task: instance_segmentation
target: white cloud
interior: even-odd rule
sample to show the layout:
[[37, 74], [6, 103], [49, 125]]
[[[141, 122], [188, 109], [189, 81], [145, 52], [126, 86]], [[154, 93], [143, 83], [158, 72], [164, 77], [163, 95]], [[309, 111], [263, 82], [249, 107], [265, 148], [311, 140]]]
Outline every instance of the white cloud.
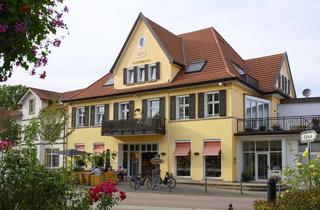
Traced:
[[80, 88], [87, 86], [108, 72], [114, 61], [140, 10], [148, 17], [173, 32], [178, 34], [211, 26], [215, 27], [243, 58], [250, 58], [287, 51], [289, 58], [297, 92], [300, 96], [303, 88], [308, 87], [312, 89], [313, 96], [320, 95], [320, 89], [317, 84], [320, 73], [318, 66], [320, 56], [317, 52], [320, 46], [319, 36], [320, 32], [317, 22], [319, 18], [320, 2], [315, 0], [305, 1], [293, 0], [277, 1], [230, 1], [206, 0], [202, 1], [192, 0], [163, 0], [159, 1], [135, 0], [108, 1], [98, 0], [75, 0], [66, 2], [71, 10], [66, 19], [71, 34], [65, 39], [60, 48], [53, 50], [53, 54], [49, 56], [49, 65], [42, 70], [47, 70], [48, 76], [44, 81], [19, 70], [15, 71], [13, 77], [6, 83], [11, 84], [21, 83], [30, 86], [59, 91], [63, 91]]

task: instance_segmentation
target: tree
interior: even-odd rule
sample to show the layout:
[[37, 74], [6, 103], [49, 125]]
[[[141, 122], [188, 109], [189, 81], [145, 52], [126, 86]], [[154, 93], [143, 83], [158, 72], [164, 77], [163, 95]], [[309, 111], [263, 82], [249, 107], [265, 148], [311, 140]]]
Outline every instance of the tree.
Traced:
[[65, 140], [67, 136], [71, 134], [73, 130], [69, 131], [67, 131], [67, 124], [69, 120], [69, 115], [67, 115], [67, 107], [64, 105], [60, 104], [54, 103], [42, 110], [39, 116], [39, 130], [40, 138], [51, 143], [51, 168], [52, 166], [52, 155], [53, 145], [57, 140], [61, 139]]
[[27, 89], [25, 86], [21, 85], [16, 85], [12, 86], [6, 85], [0, 85], [0, 107], [4, 107], [12, 109], [17, 109], [19, 105], [18, 104], [18, 103], [20, 99], [23, 95]]
[[[0, 0], [0, 73], [0, 82], [6, 81], [10, 77], [11, 77], [14, 66], [16, 66], [30, 72], [31, 75], [36, 75], [36, 68], [47, 65], [48, 60], [47, 56], [51, 53], [50, 46], [59, 47], [64, 36], [62, 34], [58, 36], [58, 32], [68, 31], [67, 27], [62, 18], [64, 13], [68, 12], [68, 8], [62, 4], [64, 0]], [[47, 76], [45, 71], [39, 75], [43, 79]]]
[[20, 125], [13, 119], [8, 115], [9, 116], [2, 116], [0, 119], [0, 140], [6, 140], [10, 142], [11, 142], [12, 145], [16, 145], [20, 143], [21, 139], [21, 125]]

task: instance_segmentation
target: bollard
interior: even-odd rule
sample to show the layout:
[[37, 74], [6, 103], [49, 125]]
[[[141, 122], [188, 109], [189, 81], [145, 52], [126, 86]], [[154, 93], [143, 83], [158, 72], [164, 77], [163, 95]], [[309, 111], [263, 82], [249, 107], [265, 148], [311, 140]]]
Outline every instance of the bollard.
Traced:
[[240, 194], [243, 195], [243, 186], [242, 177], [240, 180]]
[[267, 187], [268, 185], [267, 190], [268, 188], [267, 195], [267, 201], [269, 202], [273, 202], [275, 205], [276, 193], [276, 180], [272, 178], [270, 178], [267, 183]]
[[207, 187], [207, 177], [205, 177], [205, 192], [207, 193], [208, 192]]
[[229, 204], [228, 210], [233, 210], [233, 205], [231, 204]]

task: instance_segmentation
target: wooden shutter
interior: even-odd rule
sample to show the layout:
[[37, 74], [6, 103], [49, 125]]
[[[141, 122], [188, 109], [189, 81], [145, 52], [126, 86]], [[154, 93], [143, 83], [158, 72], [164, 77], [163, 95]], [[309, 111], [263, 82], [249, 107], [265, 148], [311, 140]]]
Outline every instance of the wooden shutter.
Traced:
[[148, 100], [147, 99], [143, 99], [142, 102], [142, 118], [145, 119], [148, 117]]
[[109, 104], [105, 104], [104, 107], [104, 116], [103, 121], [105, 122], [109, 120]]
[[135, 113], [134, 106], [134, 101], [129, 101], [129, 119], [134, 119], [134, 111]]
[[134, 66], [134, 83], [137, 83], [138, 74], [138, 70], [137, 66]]
[[227, 114], [227, 109], [226, 94], [226, 90], [220, 90], [219, 92], [220, 108], [220, 116], [226, 116]]
[[170, 120], [175, 120], [176, 118], [176, 96], [170, 96]]
[[204, 118], [204, 107], [205, 109], [204, 105], [205, 107], [204, 100], [204, 93], [198, 93], [198, 118]]
[[73, 128], [76, 127], [76, 108], [74, 108], [76, 107], [72, 108], [72, 117], [71, 115], [72, 121], [72, 126]]
[[90, 125], [93, 126], [95, 125], [95, 106], [91, 106], [90, 119]]
[[288, 80], [288, 95], [292, 94], [291, 93], [291, 82], [289, 78]]
[[127, 68], [124, 68], [123, 71], [123, 84], [126, 85], [127, 83]]
[[159, 80], [160, 78], [160, 62], [156, 62], [156, 80]]
[[86, 106], [85, 109], [85, 113], [84, 126], [89, 126], [89, 106]]
[[148, 81], [149, 71], [149, 65], [147, 64], [145, 64], [145, 81], [147, 82]]
[[159, 113], [162, 118], [165, 119], [165, 97], [162, 97], [158, 100], [160, 100], [160, 106]]
[[113, 111], [114, 115], [113, 118], [114, 120], [118, 120], [119, 119], [118, 115], [119, 113], [118, 109], [119, 111], [119, 103], [114, 103], [114, 113]]
[[189, 97], [189, 119], [195, 119], [195, 114], [196, 116], [195, 109], [195, 102], [196, 104], [195, 99], [195, 94], [190, 94]]

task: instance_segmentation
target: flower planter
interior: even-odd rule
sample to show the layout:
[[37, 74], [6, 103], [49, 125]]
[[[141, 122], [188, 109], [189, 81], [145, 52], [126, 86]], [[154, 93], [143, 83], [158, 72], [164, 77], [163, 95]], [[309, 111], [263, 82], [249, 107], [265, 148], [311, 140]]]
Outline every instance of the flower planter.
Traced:
[[116, 173], [114, 172], [109, 172], [109, 171], [105, 173], [105, 181], [116, 184], [118, 182], [118, 178]]
[[91, 174], [89, 173], [84, 173], [83, 176], [84, 180], [84, 184], [89, 185], [91, 184]]
[[91, 175], [91, 181], [90, 185], [95, 186], [96, 186], [102, 183], [104, 180], [103, 181], [104, 177], [102, 173], [101, 175], [96, 176], [98, 175]]

